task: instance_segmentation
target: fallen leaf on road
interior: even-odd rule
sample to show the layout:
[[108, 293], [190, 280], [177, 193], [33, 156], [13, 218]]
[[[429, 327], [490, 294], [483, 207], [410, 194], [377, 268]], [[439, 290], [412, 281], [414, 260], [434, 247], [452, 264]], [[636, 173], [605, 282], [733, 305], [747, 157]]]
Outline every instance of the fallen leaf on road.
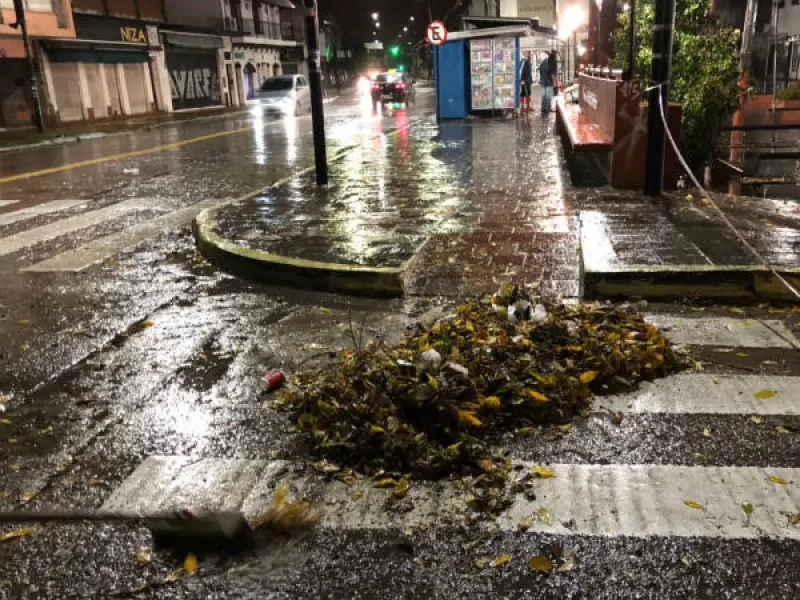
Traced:
[[573, 424], [566, 424], [558, 426], [559, 431], [563, 433], [569, 433], [571, 432], [573, 428]]
[[500, 398], [496, 396], [491, 396], [485, 397], [479, 400], [480, 405], [485, 408], [496, 409], [500, 408], [501, 404]]
[[164, 582], [169, 583], [177, 581], [181, 579], [186, 574], [186, 570], [182, 567], [175, 570], [165, 577]]
[[152, 552], [149, 548], [144, 546], [140, 546], [135, 549], [135, 553], [137, 562], [141, 565], [146, 565], [152, 562]]
[[743, 309], [736, 307], [731, 307], [729, 310], [730, 312], [738, 314], [744, 314], [745, 311]]
[[410, 488], [410, 482], [405, 478], [401, 478], [398, 482], [395, 487], [394, 492], [395, 497], [402, 498], [406, 495]]
[[755, 392], [754, 395], [755, 399], [765, 400], [769, 399], [775, 396], [777, 392], [773, 390], [760, 390], [762, 391]]
[[553, 525], [553, 519], [546, 507], [540, 507], [536, 512], [538, 520], [543, 523], [549, 525]]
[[539, 555], [532, 558], [528, 561], [528, 564], [531, 569], [539, 572], [548, 573], [552, 571], [553, 567], [551, 560], [547, 556]]
[[557, 572], [564, 572], [572, 570], [575, 567], [576, 563], [572, 560], [568, 560], [558, 567], [556, 569]]
[[36, 491], [32, 491], [34, 492], [28, 492], [21, 495], [21, 499], [23, 503], [25, 503], [29, 502], [35, 498], [38, 494], [40, 492]]
[[789, 524], [793, 526], [800, 524], [800, 513], [796, 514], [789, 514], [788, 517]]
[[507, 563], [511, 560], [511, 554], [505, 554], [498, 557], [491, 562], [491, 566], [496, 568], [503, 565]]
[[195, 574], [197, 570], [197, 559], [194, 553], [189, 553], [186, 557], [184, 561], [184, 568], [187, 574], [191, 576]]
[[777, 433], [782, 434], [788, 434], [789, 432], [789, 430], [782, 426], [777, 426], [776, 429]]
[[752, 422], [759, 425], [762, 424], [763, 424], [764, 420], [763, 419], [756, 416], [752, 416], [751, 419]]
[[478, 427], [482, 426], [482, 421], [476, 417], [474, 412], [465, 410], [457, 410], [458, 419], [460, 423], [467, 425]]
[[148, 328], [153, 326], [154, 324], [152, 320], [146, 319], [148, 320], [144, 320], [141, 325], [143, 329], [144, 328]]
[[18, 324], [23, 326], [27, 326], [31, 324], [31, 320], [27, 319], [20, 319], [22, 320], [18, 320]]
[[712, 436], [711, 430], [708, 428], [704, 428], [703, 433], [704, 436], [708, 438], [711, 438]]
[[8, 419], [0, 419], [0, 424], [5, 425], [10, 425], [11, 423], [12, 422]]
[[595, 380], [598, 375], [598, 371], [588, 371], [583, 373], [580, 377], [580, 381], [585, 384], [588, 384]]
[[23, 537], [27, 536], [36, 532], [40, 528], [36, 527], [25, 527], [0, 535], [0, 542], [4, 542]]
[[781, 485], [788, 485], [788, 481], [782, 478], [773, 475], [769, 475], [771, 476], [768, 476], [768, 480], [773, 483]]
[[544, 468], [545, 467], [533, 466], [532, 469], [533, 473], [542, 478], [550, 478], [555, 477], [554, 471]]
[[489, 559], [485, 558], [480, 558], [475, 561], [475, 566], [480, 569], [485, 569], [490, 563]]
[[377, 481], [372, 485], [376, 488], [384, 489], [389, 488], [393, 488], [397, 486], [399, 482], [397, 480], [390, 478], [386, 478]]
[[53, 433], [54, 429], [53, 426], [49, 426], [46, 428], [42, 429], [39, 433], [42, 435], [48, 435], [52, 433]]
[[690, 500], [685, 500], [684, 503], [687, 506], [694, 509], [702, 509], [703, 507], [700, 503]]
[[612, 415], [611, 419], [611, 423], [615, 425], [619, 425], [623, 422], [624, 417], [623, 413], [619, 412]]
[[745, 514], [749, 516], [753, 513], [753, 508], [752, 504], [748, 503], [742, 503], [742, 508]]
[[706, 309], [703, 307], [690, 307], [690, 310], [694, 312], [704, 312]]
[[526, 393], [527, 395], [538, 402], [545, 403], [549, 402], [548, 398], [542, 394], [534, 390], [527, 390]]
[[530, 516], [520, 521], [518, 527], [520, 531], [525, 531], [529, 530], [532, 526], [534, 521], [534, 517]]

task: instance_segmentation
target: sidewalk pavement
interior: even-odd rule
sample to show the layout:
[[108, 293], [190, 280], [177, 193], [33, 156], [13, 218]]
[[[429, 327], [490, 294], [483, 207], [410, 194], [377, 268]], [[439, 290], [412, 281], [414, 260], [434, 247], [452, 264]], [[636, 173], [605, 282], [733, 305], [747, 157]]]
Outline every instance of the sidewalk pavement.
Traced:
[[[329, 189], [316, 188], [311, 172], [252, 198], [206, 211], [194, 224], [200, 251], [224, 268], [243, 276], [314, 289], [380, 296], [413, 295], [462, 297], [494, 291], [499, 283], [513, 281], [537, 284], [544, 298], [592, 296], [756, 298], [757, 293], [783, 299], [787, 295], [699, 199], [675, 195], [656, 202], [640, 195], [603, 188], [572, 188], [552, 119], [535, 116], [516, 119], [435, 123], [430, 119], [419, 120], [389, 136], [377, 137], [343, 154], [331, 167]], [[789, 276], [796, 276], [800, 223], [796, 203], [747, 199], [721, 201], [730, 217], [762, 254]]]

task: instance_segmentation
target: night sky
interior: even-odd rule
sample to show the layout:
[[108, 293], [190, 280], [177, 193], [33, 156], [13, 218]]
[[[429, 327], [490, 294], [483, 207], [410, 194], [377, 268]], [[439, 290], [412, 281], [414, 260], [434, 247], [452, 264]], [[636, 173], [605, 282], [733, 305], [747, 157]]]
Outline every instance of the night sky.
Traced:
[[[321, 12], [330, 14], [339, 21], [348, 33], [362, 41], [374, 41], [371, 13], [379, 12], [381, 28], [377, 31], [379, 40], [385, 43], [397, 40], [404, 26], [409, 26], [409, 32], [401, 39], [414, 42], [423, 40], [428, 20], [428, 0], [320, 0]], [[441, 19], [456, 5], [461, 3], [457, 0], [431, 0], [434, 19]], [[456, 26], [456, 19], [450, 19], [447, 25]], [[413, 15], [416, 20], [412, 23], [408, 18]]]

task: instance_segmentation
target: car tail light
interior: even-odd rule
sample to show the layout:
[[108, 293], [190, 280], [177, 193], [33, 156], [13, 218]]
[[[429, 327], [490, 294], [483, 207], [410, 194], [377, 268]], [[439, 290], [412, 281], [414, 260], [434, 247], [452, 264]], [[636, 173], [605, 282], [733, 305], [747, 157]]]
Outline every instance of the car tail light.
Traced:
[[402, 90], [406, 88], [406, 85], [403, 83], [398, 83], [397, 85], [396, 83], [396, 88]]
[[376, 83], [373, 83], [372, 85], [372, 89], [375, 90], [381, 89], [380, 88], [380, 84]]

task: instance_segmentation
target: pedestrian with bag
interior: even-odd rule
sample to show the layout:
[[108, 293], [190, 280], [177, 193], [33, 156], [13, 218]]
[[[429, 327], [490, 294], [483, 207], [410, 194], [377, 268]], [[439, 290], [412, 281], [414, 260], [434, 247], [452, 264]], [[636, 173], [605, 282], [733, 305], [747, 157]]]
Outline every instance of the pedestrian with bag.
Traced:
[[543, 115], [552, 112], [552, 101], [554, 94], [554, 86], [558, 75], [557, 54], [557, 50], [551, 50], [546, 59], [542, 61], [539, 68], [540, 84], [543, 88], [543, 93], [541, 105], [541, 111]]
[[531, 109], [531, 97], [533, 81], [533, 69], [531, 59], [531, 52], [527, 51], [522, 61], [520, 74], [521, 88], [521, 98], [522, 110], [529, 113]]

